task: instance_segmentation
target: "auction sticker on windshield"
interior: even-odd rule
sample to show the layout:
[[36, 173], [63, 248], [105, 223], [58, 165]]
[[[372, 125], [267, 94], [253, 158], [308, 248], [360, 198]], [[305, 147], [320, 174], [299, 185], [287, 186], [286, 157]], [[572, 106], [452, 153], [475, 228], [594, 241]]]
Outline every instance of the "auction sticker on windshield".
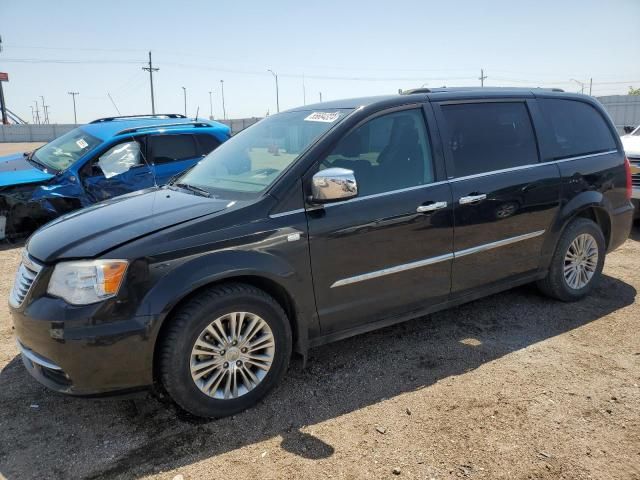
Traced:
[[83, 149], [87, 147], [88, 145], [88, 143], [83, 139], [81, 138], [77, 140], [76, 143], [77, 144], [79, 148]]
[[303, 120], [308, 121], [331, 123], [337, 120], [340, 116], [340, 112], [314, 112], [307, 117]]

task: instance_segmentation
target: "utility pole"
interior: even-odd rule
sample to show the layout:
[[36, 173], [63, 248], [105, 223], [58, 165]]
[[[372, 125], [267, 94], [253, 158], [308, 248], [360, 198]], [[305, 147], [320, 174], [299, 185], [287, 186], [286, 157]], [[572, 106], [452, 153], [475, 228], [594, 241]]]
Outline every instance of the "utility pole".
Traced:
[[[2, 85], [3, 81], [8, 81], [8, 74], [3, 74], [4, 78], [0, 80], [0, 103], [1, 123], [8, 126], [7, 108]], [[0, 35], [0, 53], [3, 49], [2, 42], [2, 38]]]
[[184, 86], [180, 88], [184, 89], [183, 90], [184, 102], [184, 112], [185, 118], [187, 115], [187, 102], [186, 89]]
[[75, 99], [76, 95], [79, 95], [79, 92], [74, 92], [72, 91], [67, 93], [70, 95], [72, 95], [73, 102], [74, 116], [74, 124], [78, 125], [77, 124], [77, 120], [76, 105], [76, 101]]
[[210, 120], [212, 120], [214, 119], [213, 114], [212, 91], [209, 91], [210, 107]]
[[224, 80], [220, 80], [221, 86], [222, 105], [223, 111], [223, 119], [227, 119], [225, 104], [224, 89]]
[[303, 105], [306, 105], [306, 92], [305, 81], [305, 77], [303, 73], [302, 78], [303, 98]]
[[485, 70], [481, 69], [481, 74], [479, 78], [479, 79], [481, 82], [481, 87], [484, 87], [484, 80], [487, 79], [487, 76], [484, 75], [484, 71]]
[[277, 114], [278, 112], [279, 114], [279, 95], [278, 78], [277, 74], [272, 70], [270, 69], [266, 70], [271, 73], [274, 77], [275, 78], [276, 92]]
[[589, 96], [593, 95], [592, 94], [592, 82], [593, 84], [592, 80], [594, 79], [590, 78], [589, 87]]
[[150, 83], [151, 101], [152, 115], [155, 115], [155, 102], [154, 97], [153, 76], [153, 72], [157, 72], [160, 68], [154, 68], [152, 62], [152, 54], [150, 50], [148, 53], [149, 58], [148, 67], [142, 67], [143, 71], [148, 71], [150, 76]]
[[322, 103], [322, 92], [319, 92], [319, 102]]

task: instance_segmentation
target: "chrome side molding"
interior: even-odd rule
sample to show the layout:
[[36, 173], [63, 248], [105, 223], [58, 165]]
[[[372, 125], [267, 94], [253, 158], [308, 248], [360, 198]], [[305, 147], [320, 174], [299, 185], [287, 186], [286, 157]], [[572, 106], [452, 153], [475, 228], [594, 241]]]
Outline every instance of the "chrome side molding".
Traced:
[[412, 269], [418, 268], [452, 259], [454, 257], [453, 253], [446, 254], [396, 266], [383, 269], [339, 280], [333, 283], [330, 288], [338, 287], [388, 275]]
[[497, 248], [522, 241], [530, 239], [543, 235], [546, 230], [537, 231], [469, 248], [413, 262], [398, 265], [379, 270], [341, 279], [333, 283], [330, 288], [338, 287], [356, 283], [376, 278], [409, 270], [422, 267], [457, 258]]

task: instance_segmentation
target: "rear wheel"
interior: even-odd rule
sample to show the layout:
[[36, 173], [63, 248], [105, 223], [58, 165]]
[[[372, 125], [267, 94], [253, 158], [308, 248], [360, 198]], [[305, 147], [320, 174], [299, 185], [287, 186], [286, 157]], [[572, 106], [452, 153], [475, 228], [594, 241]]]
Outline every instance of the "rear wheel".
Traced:
[[160, 369], [162, 381], [168, 393], [182, 408], [195, 415], [206, 417], [221, 417], [239, 412], [255, 404], [284, 376], [291, 353], [291, 329], [285, 313], [278, 303], [264, 292], [252, 286], [241, 284], [226, 284], [206, 290], [183, 306], [174, 317], [161, 347], [160, 358]]
[[606, 249], [604, 236], [599, 226], [591, 220], [583, 218], [577, 218], [570, 223], [562, 234], [552, 259], [548, 275], [537, 283], [543, 293], [554, 298], [567, 302], [579, 300], [590, 293], [600, 279], [604, 263]]

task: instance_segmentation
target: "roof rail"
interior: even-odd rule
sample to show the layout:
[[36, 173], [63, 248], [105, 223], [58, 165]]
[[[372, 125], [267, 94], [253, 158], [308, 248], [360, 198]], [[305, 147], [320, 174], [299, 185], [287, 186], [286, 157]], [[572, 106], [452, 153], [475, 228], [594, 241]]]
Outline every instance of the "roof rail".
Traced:
[[[508, 91], [512, 90], [519, 91], [525, 91], [530, 90], [530, 88], [524, 87], [492, 87], [470, 86], [463, 87], [439, 87], [430, 89], [428, 88], [420, 88], [405, 90], [400, 93], [406, 95], [421, 93], [457, 92], [470, 91], [483, 91], [499, 90]], [[534, 89], [551, 91], [556, 92], [564, 92], [564, 89], [556, 88], [534, 87]]]
[[428, 88], [417, 88], [413, 89], [404, 90], [400, 93], [403, 95], [417, 94], [424, 93], [431, 93], [432, 90]]
[[182, 114], [168, 113], [170, 114], [148, 114], [134, 115], [122, 116], [106, 117], [97, 119], [91, 122], [91, 124], [107, 122], [113, 121], [119, 119], [134, 119], [138, 118], [142, 119], [149, 118], [165, 118], [169, 119], [188, 118]]
[[133, 133], [141, 130], [157, 128], [173, 127], [184, 126], [207, 127], [211, 127], [212, 125], [208, 123], [199, 121], [194, 121], [190, 122], [174, 123], [163, 124], [159, 124], [145, 125], [124, 129], [116, 133], [115, 135], [120, 135], [129, 133]]

